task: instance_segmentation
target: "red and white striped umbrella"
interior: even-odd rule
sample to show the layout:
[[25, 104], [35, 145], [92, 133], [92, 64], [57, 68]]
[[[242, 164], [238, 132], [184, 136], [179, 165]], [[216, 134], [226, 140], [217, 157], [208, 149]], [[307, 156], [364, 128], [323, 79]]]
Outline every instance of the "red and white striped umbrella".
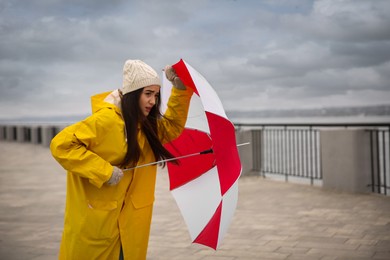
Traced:
[[[203, 76], [182, 59], [172, 66], [185, 85], [193, 89], [195, 93], [191, 100], [188, 118], [185, 128], [181, 136], [166, 146], [176, 157], [196, 154], [200, 155], [180, 159], [180, 164], [177, 166], [168, 162], [168, 171], [170, 183], [170, 189], [175, 200], [187, 225], [193, 243], [198, 243], [217, 249], [226, 233], [234, 214], [238, 198], [238, 180], [242, 169], [236, 143], [234, 126], [228, 119], [219, 98], [214, 90]], [[169, 95], [171, 84], [163, 77], [162, 99], [163, 107]]]

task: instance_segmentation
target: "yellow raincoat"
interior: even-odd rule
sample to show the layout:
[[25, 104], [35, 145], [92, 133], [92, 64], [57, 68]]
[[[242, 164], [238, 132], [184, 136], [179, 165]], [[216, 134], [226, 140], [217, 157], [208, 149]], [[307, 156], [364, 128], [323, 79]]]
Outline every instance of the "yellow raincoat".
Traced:
[[[156, 176], [156, 166], [150, 166], [124, 172], [124, 176], [118, 185], [112, 186], [105, 184], [110, 178], [113, 170], [113, 165], [119, 166], [125, 156], [127, 147], [124, 122], [121, 116], [121, 111], [118, 107], [118, 96], [109, 98], [113, 93], [108, 92], [91, 97], [93, 114], [84, 120], [68, 127], [63, 130], [52, 140], [50, 148], [53, 156], [67, 171], [67, 193], [63, 235], [60, 248], [59, 259], [119, 259], [121, 245], [125, 259], [146, 259], [152, 214]], [[167, 142], [179, 136], [185, 124], [192, 90], [180, 90], [173, 88], [165, 116], [174, 122], [164, 119], [159, 120], [158, 126], [161, 134], [163, 127], [168, 134], [161, 142]], [[138, 165], [155, 161], [154, 155], [144, 134], [141, 130], [138, 135], [138, 140], [142, 153]]]

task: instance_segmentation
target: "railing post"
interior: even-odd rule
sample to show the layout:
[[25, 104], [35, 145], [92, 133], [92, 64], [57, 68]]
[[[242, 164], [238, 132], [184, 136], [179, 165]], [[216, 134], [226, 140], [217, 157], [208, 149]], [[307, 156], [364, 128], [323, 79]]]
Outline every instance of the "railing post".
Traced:
[[370, 142], [370, 136], [369, 132], [364, 130], [341, 129], [339, 130], [321, 130], [320, 134], [321, 144], [321, 155], [323, 179], [323, 187], [326, 188], [350, 192], [370, 192], [370, 181], [371, 177], [370, 173], [371, 167]]
[[0, 125], [0, 140], [6, 140], [6, 126], [4, 125]]
[[12, 125], [8, 125], [6, 128], [6, 140], [9, 141], [15, 141], [16, 139], [16, 126]]
[[43, 126], [42, 129], [42, 145], [48, 147], [50, 146], [51, 141], [55, 135], [55, 130], [54, 126]]
[[42, 127], [38, 125], [37, 126], [33, 126], [31, 129], [31, 143], [35, 144], [39, 144], [42, 143], [42, 139], [41, 132]]
[[17, 131], [16, 137], [16, 141], [19, 142], [26, 142], [28, 141], [27, 130], [27, 126], [23, 125], [19, 125], [15, 127], [17, 128], [16, 133]]

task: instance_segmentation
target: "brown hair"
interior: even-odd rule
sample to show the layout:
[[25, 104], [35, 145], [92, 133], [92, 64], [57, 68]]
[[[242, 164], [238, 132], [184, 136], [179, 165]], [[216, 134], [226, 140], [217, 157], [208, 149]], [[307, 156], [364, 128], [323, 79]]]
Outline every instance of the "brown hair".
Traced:
[[[145, 135], [154, 155], [156, 161], [174, 158], [174, 157], [162, 144], [159, 138], [157, 123], [159, 119], [163, 117], [160, 111], [160, 98], [157, 99], [155, 104], [151, 110], [148, 116], [145, 117], [139, 106], [139, 100], [144, 88], [128, 93], [122, 96], [121, 106], [122, 110], [122, 115], [125, 123], [127, 142], [127, 152], [122, 163], [122, 167], [135, 167], [141, 156], [142, 152], [138, 143], [138, 131], [142, 130]], [[165, 162], [161, 164], [165, 167]]]

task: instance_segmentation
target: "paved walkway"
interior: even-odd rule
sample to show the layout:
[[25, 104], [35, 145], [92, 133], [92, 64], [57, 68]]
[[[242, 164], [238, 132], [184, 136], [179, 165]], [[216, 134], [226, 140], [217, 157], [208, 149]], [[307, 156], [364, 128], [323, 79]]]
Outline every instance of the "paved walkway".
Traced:
[[[185, 225], [175, 204], [167, 188], [167, 174], [162, 171], [158, 178], [155, 207], [148, 256], [149, 260], [168, 259], [236, 260], [257, 259], [319, 259], [324, 260], [343, 259], [390, 259], [390, 198], [378, 195], [349, 194], [323, 190], [317, 187], [273, 181], [257, 177], [244, 177], [239, 180], [239, 201], [235, 216], [221, 247], [216, 251], [191, 243]], [[0, 142], [0, 259], [8, 260], [17, 259], [56, 259], [62, 231], [65, 191], [65, 172], [51, 157], [49, 149], [38, 145]]]

